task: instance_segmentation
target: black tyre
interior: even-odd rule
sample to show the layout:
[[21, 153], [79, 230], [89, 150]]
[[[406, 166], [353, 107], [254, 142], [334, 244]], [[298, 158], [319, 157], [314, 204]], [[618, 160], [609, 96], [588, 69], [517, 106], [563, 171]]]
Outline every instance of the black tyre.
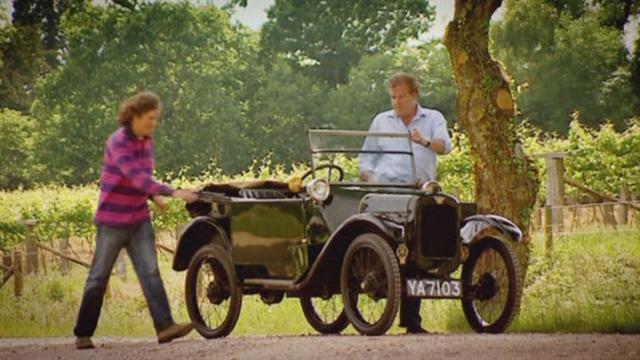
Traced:
[[217, 245], [207, 245], [196, 252], [189, 265], [186, 276], [185, 289], [187, 310], [196, 330], [205, 338], [216, 338], [226, 336], [233, 330], [240, 314], [242, 299], [241, 290], [235, 279], [235, 275], [230, 256], [226, 250]]
[[341, 269], [341, 291], [346, 314], [350, 322], [359, 333], [366, 335], [383, 335], [393, 323], [399, 308], [401, 287], [399, 267], [391, 247], [379, 236], [375, 234], [364, 234], [357, 237], [347, 249]]
[[477, 333], [503, 333], [518, 313], [522, 292], [522, 285], [519, 268], [514, 251], [501, 241], [494, 238], [486, 238], [472, 245], [470, 249], [469, 256], [462, 269], [462, 280], [463, 294], [462, 305], [465, 316], [469, 324]]
[[348, 326], [349, 322], [344, 309], [341, 294], [333, 295], [327, 299], [320, 297], [301, 296], [300, 300], [303, 313], [308, 322], [314, 329], [323, 334], [336, 334], [341, 332]]

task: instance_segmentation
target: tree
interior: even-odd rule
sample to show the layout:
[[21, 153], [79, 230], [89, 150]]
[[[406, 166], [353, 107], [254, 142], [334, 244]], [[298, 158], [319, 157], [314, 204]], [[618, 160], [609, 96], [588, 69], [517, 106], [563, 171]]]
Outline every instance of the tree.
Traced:
[[489, 22], [492, 15], [501, 4], [500, 0], [475, 1], [469, 0], [456, 0], [454, 18], [448, 25], [444, 38], [444, 42], [449, 52], [456, 85], [458, 90], [457, 99], [458, 120], [466, 132], [473, 157], [473, 171], [475, 179], [475, 194], [478, 211], [482, 213], [496, 213], [511, 219], [523, 230], [525, 246], [515, 247], [523, 270], [528, 264], [530, 237], [528, 233], [529, 218], [536, 199], [539, 183], [536, 170], [531, 160], [524, 154], [514, 121], [515, 105], [510, 89], [509, 79], [499, 63], [492, 58], [489, 52]]
[[350, 70], [348, 83], [341, 85], [329, 94], [325, 108], [326, 119], [325, 123], [340, 129], [368, 129], [375, 114], [390, 109], [390, 104], [386, 81], [391, 74], [396, 71], [403, 71], [417, 75], [420, 82], [420, 97], [419, 101], [422, 105], [441, 111], [451, 126], [455, 121], [455, 86], [451, 74], [451, 69], [446, 49], [440, 42], [435, 40], [424, 44], [417, 48], [402, 46], [384, 53], [364, 56], [359, 63]]
[[[636, 99], [640, 99], [640, 27], [639, 25], [637, 37], [634, 46], [634, 50], [631, 62], [630, 69], [630, 74], [633, 93]], [[640, 114], [640, 100], [636, 100], [636, 114]]]
[[[632, 81], [627, 54], [623, 41], [622, 32], [616, 27], [603, 25], [607, 17], [602, 15], [607, 7], [585, 5], [584, 1], [519, 0], [507, 2], [504, 19], [495, 26], [492, 32], [494, 53], [502, 60], [513, 77], [521, 117], [538, 126], [565, 134], [568, 130], [571, 113], [577, 110], [583, 114], [582, 119], [593, 128], [609, 119], [620, 129], [624, 126], [625, 120], [634, 115], [638, 102], [637, 96], [630, 101]], [[614, 2], [607, 2], [605, 6], [613, 6]]]
[[46, 134], [39, 145], [39, 154], [52, 169], [49, 180], [70, 183], [84, 183], [98, 178], [104, 142], [109, 133], [117, 128], [116, 118], [117, 106], [125, 98], [142, 89], [157, 92], [163, 104], [162, 119], [155, 136], [157, 168], [160, 173], [185, 169], [187, 175], [195, 175], [214, 164], [230, 172], [242, 169], [251, 162], [246, 150], [252, 146], [240, 131], [246, 119], [246, 96], [256, 87], [257, 37], [244, 29], [232, 27], [226, 13], [212, 6], [196, 7], [186, 4], [153, 3], [139, 5], [134, 11], [113, 6], [95, 6], [87, 4], [76, 12], [66, 14], [62, 22], [68, 48], [64, 67], [48, 75], [40, 85], [33, 110]]
[[325, 127], [323, 114], [319, 110], [323, 108], [329, 91], [321, 82], [299, 73], [294, 72], [285, 60], [278, 59], [274, 63], [251, 101], [249, 114], [252, 114], [250, 122], [245, 122], [246, 126], [243, 130], [243, 134], [248, 137], [253, 145], [246, 151], [251, 159], [260, 159], [269, 156], [273, 162], [289, 165], [293, 162], [300, 162], [308, 160], [308, 148], [305, 130], [309, 128]]
[[23, 26], [17, 27], [7, 21], [0, 14], [0, 108], [8, 108], [28, 113], [33, 97], [33, 88], [38, 77], [44, 72], [45, 64], [43, 60], [44, 51], [40, 42], [40, 31], [37, 26]]
[[640, 0], [596, 0], [595, 3], [598, 7], [598, 16], [602, 25], [615, 28], [619, 31], [623, 31], [625, 26], [629, 20], [630, 17], [636, 14], [640, 13]]
[[27, 187], [33, 183], [34, 175], [38, 171], [34, 156], [35, 145], [34, 140], [35, 129], [37, 124], [35, 120], [14, 110], [4, 108], [0, 108], [0, 189], [4, 190], [7, 189], [11, 190], [20, 187]]
[[[268, 55], [283, 54], [293, 68], [306, 74], [324, 81], [329, 85], [344, 84], [347, 80], [349, 69], [357, 63], [363, 55], [376, 53], [382, 50], [391, 48], [427, 30], [433, 20], [434, 12], [426, 0], [403, 0], [393, 1], [377, 0], [371, 1], [337, 0], [312, 1], [298, 0], [276, 0], [275, 5], [268, 10], [268, 22], [263, 25], [261, 42], [263, 49]], [[244, 1], [236, 1], [242, 5]]]
[[62, 33], [60, 29], [60, 19], [63, 13], [69, 8], [83, 2], [85, 0], [62, 0], [58, 1], [50, 0], [13, 0], [13, 23], [17, 28], [24, 27], [38, 27], [42, 34], [41, 42], [45, 51], [45, 60], [52, 69], [59, 65], [59, 56], [63, 47], [64, 41]]

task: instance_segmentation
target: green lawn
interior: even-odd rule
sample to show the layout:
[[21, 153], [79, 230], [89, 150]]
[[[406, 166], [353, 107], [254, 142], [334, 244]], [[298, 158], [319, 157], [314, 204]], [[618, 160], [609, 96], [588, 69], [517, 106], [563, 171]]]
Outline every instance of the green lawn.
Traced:
[[[552, 260], [545, 259], [541, 239], [535, 239], [520, 313], [509, 330], [513, 332], [609, 332], [640, 333], [640, 231], [621, 231], [586, 235], [575, 235], [555, 239], [554, 255]], [[0, 291], [0, 337], [51, 336], [71, 336], [74, 323], [87, 272], [84, 268], [74, 266], [72, 272], [65, 276], [49, 270], [48, 274], [25, 277], [24, 295], [18, 300], [13, 295], [13, 281], [8, 282]], [[153, 336], [154, 332], [144, 298], [129, 263], [127, 282], [113, 276], [110, 297], [105, 301], [96, 336]], [[257, 296], [243, 297], [243, 306], [240, 319], [232, 335], [289, 334], [315, 333], [304, 319], [297, 299], [285, 299], [281, 304], [269, 306], [263, 304]], [[431, 331], [444, 332], [470, 332], [458, 301], [423, 301], [422, 313], [424, 326]], [[184, 290], [184, 273], [173, 272], [170, 267], [170, 259], [160, 255], [161, 271], [176, 321], [188, 320], [183, 298]], [[400, 332], [395, 325], [390, 332]], [[346, 332], [354, 333], [351, 327]]]

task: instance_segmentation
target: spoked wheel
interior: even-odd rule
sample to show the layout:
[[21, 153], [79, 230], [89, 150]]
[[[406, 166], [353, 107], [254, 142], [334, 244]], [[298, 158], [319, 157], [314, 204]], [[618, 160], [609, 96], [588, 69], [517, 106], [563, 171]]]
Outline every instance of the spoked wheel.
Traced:
[[383, 335], [393, 323], [399, 308], [401, 286], [399, 267], [391, 247], [379, 236], [375, 234], [362, 234], [347, 249], [341, 270], [341, 290], [346, 313], [349, 320], [358, 332], [365, 335]]
[[302, 308], [304, 315], [308, 322], [314, 329], [323, 334], [334, 334], [339, 333], [345, 329], [349, 323], [345, 313], [341, 294], [332, 295], [327, 298], [319, 297], [301, 296], [300, 299]]
[[217, 245], [207, 245], [199, 250], [194, 256], [189, 265], [186, 276], [186, 290], [185, 288], [187, 310], [196, 330], [205, 338], [211, 338], [224, 337], [232, 331], [239, 317], [241, 306], [241, 290], [236, 282], [233, 268], [229, 254], [221, 247]]
[[522, 286], [519, 268], [514, 252], [500, 240], [493, 238], [486, 238], [471, 246], [469, 257], [463, 266], [462, 275], [463, 296], [462, 305], [464, 313], [470, 325], [476, 332], [501, 333], [508, 327], [518, 312], [522, 293]]

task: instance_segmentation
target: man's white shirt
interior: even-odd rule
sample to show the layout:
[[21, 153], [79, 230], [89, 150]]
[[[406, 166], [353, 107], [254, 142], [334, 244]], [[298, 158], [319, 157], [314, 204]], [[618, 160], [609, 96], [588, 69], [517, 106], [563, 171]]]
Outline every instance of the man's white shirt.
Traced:
[[[396, 116], [395, 111], [391, 110], [380, 113], [375, 117], [368, 131], [375, 132], [384, 132], [407, 133], [417, 128], [427, 139], [442, 139], [445, 144], [445, 154], [451, 152], [451, 141], [448, 133], [444, 116], [436, 110], [423, 108], [418, 104], [416, 115], [407, 126], [400, 117]], [[359, 172], [369, 171], [374, 173], [378, 182], [412, 182], [411, 156], [400, 154], [361, 154], [359, 161]], [[411, 145], [413, 149], [416, 172], [416, 178], [422, 182], [436, 179], [437, 172], [436, 167], [436, 154], [433, 150], [412, 141]], [[369, 136], [365, 141], [362, 150], [367, 151], [409, 151], [406, 138], [379, 137]]]

